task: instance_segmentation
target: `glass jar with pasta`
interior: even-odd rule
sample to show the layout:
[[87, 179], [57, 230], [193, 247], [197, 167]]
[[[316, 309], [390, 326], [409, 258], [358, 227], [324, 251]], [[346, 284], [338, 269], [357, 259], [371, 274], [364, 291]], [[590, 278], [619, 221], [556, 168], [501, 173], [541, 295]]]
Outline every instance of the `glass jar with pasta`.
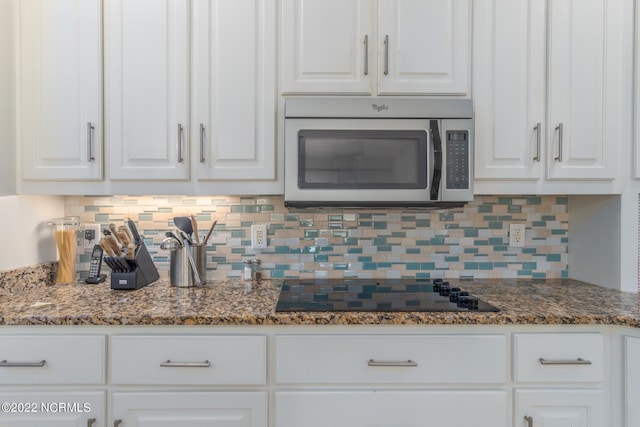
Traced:
[[72, 283], [76, 281], [76, 254], [77, 236], [81, 223], [79, 217], [71, 216], [51, 219], [49, 223], [53, 227], [56, 244], [58, 251], [58, 256], [59, 260], [56, 280], [56, 284], [68, 283]]

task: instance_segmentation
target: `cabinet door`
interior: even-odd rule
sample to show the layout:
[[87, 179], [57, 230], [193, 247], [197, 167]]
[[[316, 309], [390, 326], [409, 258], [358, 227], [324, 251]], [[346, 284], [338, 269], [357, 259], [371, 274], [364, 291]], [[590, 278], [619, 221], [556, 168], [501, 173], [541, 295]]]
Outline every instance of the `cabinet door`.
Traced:
[[389, 426], [417, 427], [430, 426], [465, 427], [471, 426], [486, 427], [506, 427], [508, 423], [508, 399], [505, 391], [461, 391], [443, 390], [387, 391], [279, 391], [275, 392], [275, 425], [279, 427], [356, 427]]
[[640, 402], [640, 338], [632, 337], [625, 337], [625, 402], [624, 406], [625, 410], [624, 418], [626, 427], [636, 427], [640, 426], [640, 408], [637, 403]]
[[298, 93], [372, 94], [372, 78], [376, 72], [374, 21], [372, 0], [282, 0], [282, 90], [283, 94]]
[[620, 107], [624, 80], [622, 74], [624, 45], [621, 28], [623, 21], [621, 14], [625, 6], [623, 2], [614, 0], [586, 0], [578, 2], [570, 0], [555, 0], [548, 3], [550, 8], [548, 17], [549, 57], [548, 107], [549, 119], [547, 130], [549, 149], [547, 155], [549, 179], [615, 179], [618, 174], [618, 157], [622, 126], [618, 122], [624, 113]]
[[378, 94], [446, 94], [467, 95], [469, 90], [470, 47], [470, 2], [466, 0], [379, 0], [378, 55]]
[[474, 4], [473, 65], [473, 95], [475, 111], [475, 179], [536, 180], [544, 179], [543, 166], [544, 162], [545, 96], [545, 2], [530, 0], [475, 0]]
[[276, 67], [276, 0], [195, 0], [193, 4], [194, 35], [193, 40], [194, 82], [194, 101], [193, 142], [197, 137], [198, 167], [198, 178], [205, 180], [274, 180], [276, 173], [275, 113]]
[[135, 393], [115, 392], [112, 399], [113, 421], [121, 420], [123, 425], [129, 427], [172, 427], [176, 426], [187, 427], [267, 427], [267, 392], [157, 392]]
[[50, 427], [68, 427], [103, 426], [106, 417], [104, 392], [87, 391], [77, 392], [42, 392], [38, 391], [22, 392], [13, 391], [8, 393], [0, 393], [0, 400], [3, 404], [0, 414], [0, 425], [4, 426], [19, 427], [45, 426]]
[[110, 179], [171, 180], [185, 180], [189, 178], [188, 121], [188, 63], [189, 59], [188, 0], [105, 0], [106, 8], [105, 24], [106, 66], [105, 74], [106, 84], [107, 138], [110, 148]]
[[103, 178], [102, 115], [102, 17], [100, 0], [22, 0], [17, 3], [20, 15], [19, 32], [19, 105], [19, 139], [18, 148], [21, 158], [22, 178], [26, 180], [99, 180]]
[[527, 425], [525, 417], [530, 418], [533, 426], [576, 427], [590, 427], [607, 425], [604, 414], [604, 393], [600, 390], [581, 390], [575, 389], [567, 390], [538, 389], [534, 390], [515, 390], [515, 426], [523, 426]]

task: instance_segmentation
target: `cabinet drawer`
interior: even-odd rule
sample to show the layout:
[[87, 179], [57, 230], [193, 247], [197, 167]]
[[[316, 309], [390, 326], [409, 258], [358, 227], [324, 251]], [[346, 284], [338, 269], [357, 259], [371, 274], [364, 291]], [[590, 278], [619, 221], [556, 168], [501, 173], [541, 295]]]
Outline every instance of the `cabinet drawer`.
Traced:
[[480, 390], [466, 391], [456, 390], [372, 391], [281, 391], [275, 393], [275, 424], [279, 427], [355, 427], [388, 426], [418, 427], [431, 426], [463, 427], [476, 426], [507, 427], [508, 423], [508, 400], [507, 392], [503, 390]]
[[344, 384], [349, 383], [439, 383], [443, 384], [458, 383], [501, 383], [507, 381], [507, 368], [508, 350], [505, 336], [501, 335], [344, 335], [277, 335], [275, 339], [276, 382], [281, 384], [324, 383]]
[[0, 384], [103, 384], [105, 380], [105, 336], [38, 335], [0, 336]]
[[112, 337], [111, 354], [111, 379], [114, 384], [158, 384], [257, 385], [266, 384], [266, 338], [262, 336], [161, 336], [117, 335]]
[[595, 333], [576, 334], [572, 333], [546, 334], [537, 334], [515, 334], [513, 342], [514, 348], [514, 380], [522, 382], [599, 382], [604, 380], [604, 348], [603, 335]]

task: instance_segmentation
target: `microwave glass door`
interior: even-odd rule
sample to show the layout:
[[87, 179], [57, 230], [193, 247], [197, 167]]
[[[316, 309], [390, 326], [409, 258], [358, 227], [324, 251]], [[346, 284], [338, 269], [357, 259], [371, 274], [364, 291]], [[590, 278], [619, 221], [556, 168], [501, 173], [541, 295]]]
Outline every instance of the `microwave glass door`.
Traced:
[[339, 130], [324, 129], [320, 130], [298, 130], [298, 187], [302, 189], [424, 189], [428, 187], [428, 151], [429, 138], [426, 130]]

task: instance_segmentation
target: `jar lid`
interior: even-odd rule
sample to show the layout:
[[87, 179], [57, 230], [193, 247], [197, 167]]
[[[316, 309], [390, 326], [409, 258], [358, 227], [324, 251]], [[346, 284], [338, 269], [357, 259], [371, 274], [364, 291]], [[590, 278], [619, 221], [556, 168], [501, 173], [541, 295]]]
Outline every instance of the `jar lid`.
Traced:
[[245, 265], [246, 264], [251, 264], [254, 262], [252, 261], [253, 260], [247, 259], [243, 261]]

